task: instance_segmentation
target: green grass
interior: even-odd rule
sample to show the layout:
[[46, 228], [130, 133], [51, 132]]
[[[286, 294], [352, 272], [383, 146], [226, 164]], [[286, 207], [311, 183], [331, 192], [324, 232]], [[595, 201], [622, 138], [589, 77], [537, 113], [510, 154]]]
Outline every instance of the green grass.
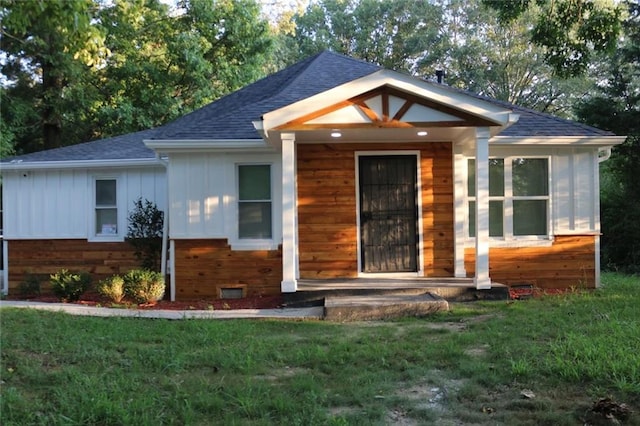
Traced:
[[[5, 308], [1, 310], [0, 423], [4, 425], [134, 425], [184, 424], [265, 425], [272, 424], [317, 425], [426, 424], [463, 424], [576, 425], [585, 423], [585, 414], [596, 399], [608, 396], [631, 407], [635, 412], [625, 423], [640, 425], [640, 279], [607, 273], [602, 279], [606, 284], [602, 290], [514, 302], [497, 302], [454, 305], [452, 311], [424, 319], [344, 324], [310, 321], [196, 320], [173, 321], [124, 318], [93, 318], [31, 310]], [[536, 397], [528, 400], [519, 393], [528, 388]]]

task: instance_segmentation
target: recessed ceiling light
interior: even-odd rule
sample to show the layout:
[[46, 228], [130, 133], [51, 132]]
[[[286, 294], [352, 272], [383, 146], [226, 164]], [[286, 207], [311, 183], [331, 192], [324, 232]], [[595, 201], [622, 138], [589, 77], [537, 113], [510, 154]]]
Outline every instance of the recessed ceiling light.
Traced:
[[331, 137], [335, 138], [339, 138], [343, 135], [342, 134], [340, 131], [336, 130], [335, 130], [331, 132]]
[[429, 133], [426, 131], [418, 131], [417, 134], [419, 136], [425, 136]]

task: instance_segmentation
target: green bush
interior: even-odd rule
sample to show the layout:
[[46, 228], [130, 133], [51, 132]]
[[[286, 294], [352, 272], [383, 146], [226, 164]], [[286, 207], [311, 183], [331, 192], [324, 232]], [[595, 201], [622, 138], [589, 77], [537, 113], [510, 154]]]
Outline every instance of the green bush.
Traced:
[[66, 269], [63, 269], [54, 274], [50, 275], [50, 282], [53, 293], [64, 301], [77, 301], [83, 293], [88, 290], [91, 282], [91, 276], [86, 272], [73, 273]]
[[43, 277], [37, 275], [31, 274], [27, 274], [22, 282], [19, 283], [18, 288], [19, 293], [21, 297], [33, 297], [41, 295], [41, 281]]
[[129, 271], [124, 277], [125, 294], [137, 303], [153, 303], [158, 301], [164, 296], [165, 286], [164, 278], [161, 273], [143, 269]]
[[140, 198], [134, 202], [134, 210], [129, 213], [128, 222], [128, 229], [126, 240], [132, 245], [135, 250], [135, 255], [141, 262], [142, 269], [160, 270], [161, 263], [162, 243], [163, 227], [164, 217], [163, 212], [158, 209], [155, 203], [145, 199]]
[[115, 275], [99, 282], [97, 286], [97, 290], [100, 295], [107, 298], [116, 303], [120, 303], [125, 295], [125, 288], [123, 276]]

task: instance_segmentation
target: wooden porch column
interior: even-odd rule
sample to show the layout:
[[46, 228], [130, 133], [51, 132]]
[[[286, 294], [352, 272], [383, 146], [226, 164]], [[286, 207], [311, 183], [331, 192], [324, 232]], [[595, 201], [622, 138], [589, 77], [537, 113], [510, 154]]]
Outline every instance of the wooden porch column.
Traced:
[[283, 269], [283, 278], [281, 284], [281, 292], [286, 293], [297, 292], [298, 264], [298, 249], [296, 183], [296, 154], [295, 133], [284, 133], [281, 135], [282, 145], [282, 225], [283, 239], [282, 243]]
[[453, 149], [454, 183], [454, 224], [455, 239], [454, 246], [454, 276], [458, 278], [463, 278], [467, 276], [464, 261], [464, 256], [465, 240], [467, 236], [465, 224], [467, 208], [466, 203], [466, 179], [465, 181], [466, 160], [462, 152], [462, 146], [454, 144]]
[[475, 252], [476, 261], [475, 266], [475, 285], [477, 289], [491, 289], [491, 281], [489, 275], [489, 153], [488, 146], [490, 134], [488, 127], [476, 128], [475, 161], [475, 175], [476, 197], [475, 209], [476, 227]]

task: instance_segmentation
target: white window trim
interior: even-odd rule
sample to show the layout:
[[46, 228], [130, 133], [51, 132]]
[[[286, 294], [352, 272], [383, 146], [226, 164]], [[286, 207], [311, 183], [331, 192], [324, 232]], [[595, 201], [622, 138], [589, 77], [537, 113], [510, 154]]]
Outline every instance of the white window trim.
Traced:
[[[503, 237], [489, 237], [490, 247], [547, 247], [552, 245], [554, 238], [553, 226], [552, 185], [552, 155], [491, 155], [489, 159], [504, 159], [504, 196], [490, 196], [488, 201], [503, 201]], [[548, 195], [544, 196], [514, 196], [512, 182], [512, 165], [515, 158], [532, 159], [547, 159]], [[518, 236], [513, 235], [513, 200], [547, 200], [547, 235], [540, 235]], [[475, 247], [475, 237], [469, 236], [469, 213], [468, 206], [470, 201], [475, 201], [476, 196], [468, 196], [468, 160], [475, 158], [471, 156], [466, 158], [465, 165], [464, 188], [466, 201], [465, 206], [465, 247]]]
[[[88, 231], [88, 242], [120, 242], [124, 241], [126, 233], [125, 229], [126, 227], [125, 219], [126, 207], [123, 202], [123, 189], [121, 184], [122, 178], [116, 175], [95, 175], [90, 178], [91, 192], [91, 211], [89, 216]], [[116, 203], [117, 233], [112, 235], [97, 234], [96, 225], [96, 182], [103, 180], [115, 180], [116, 184]]]
[[[234, 164], [235, 188], [233, 199], [229, 200], [233, 205], [233, 221], [234, 225], [233, 236], [229, 242], [232, 250], [241, 251], [264, 250], [276, 250], [279, 246], [279, 241], [276, 237], [278, 229], [276, 226], [276, 221], [274, 205], [276, 201], [276, 189], [274, 185], [277, 170], [273, 162], [239, 162]], [[270, 188], [271, 218], [271, 238], [259, 239], [248, 239], [239, 237], [239, 170], [241, 166], [259, 166], [266, 165], [270, 167]]]

